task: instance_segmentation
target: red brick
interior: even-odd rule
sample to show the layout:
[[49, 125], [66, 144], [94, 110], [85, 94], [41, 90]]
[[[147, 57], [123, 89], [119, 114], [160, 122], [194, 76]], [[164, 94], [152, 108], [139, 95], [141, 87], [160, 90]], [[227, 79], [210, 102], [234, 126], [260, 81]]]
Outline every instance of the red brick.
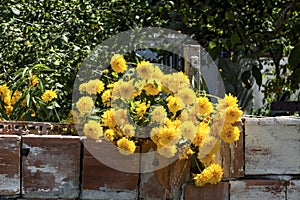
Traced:
[[228, 200], [229, 198], [229, 183], [227, 182], [220, 182], [214, 185], [208, 184], [201, 187], [198, 187], [194, 185], [186, 185], [184, 189], [184, 199], [187, 200], [206, 200], [210, 199], [217, 200]]
[[[124, 156], [119, 153], [117, 149], [115, 151], [111, 151], [108, 147], [108, 145], [112, 145], [109, 142], [103, 141], [101, 143], [90, 140], [85, 140], [84, 142], [85, 146], [84, 151], [83, 165], [82, 184], [82, 189], [85, 190], [138, 190], [138, 185], [139, 173], [131, 173], [118, 170], [104, 164], [101, 160], [105, 160], [111, 163], [127, 166], [131, 165], [138, 168], [131, 170], [135, 171], [135, 170], [139, 171], [139, 160], [132, 160], [132, 156]], [[97, 159], [97, 156], [93, 155], [101, 155], [101, 159]], [[139, 148], [136, 149], [139, 151]]]
[[22, 149], [25, 154], [27, 150], [28, 155], [22, 155], [22, 193], [24, 198], [77, 198], [79, 194], [80, 178], [80, 164], [81, 142], [79, 137], [65, 136], [51, 136], [45, 135], [43, 136], [29, 135], [23, 137]]
[[20, 193], [20, 137], [15, 135], [0, 135], [0, 195], [7, 196], [18, 196]]

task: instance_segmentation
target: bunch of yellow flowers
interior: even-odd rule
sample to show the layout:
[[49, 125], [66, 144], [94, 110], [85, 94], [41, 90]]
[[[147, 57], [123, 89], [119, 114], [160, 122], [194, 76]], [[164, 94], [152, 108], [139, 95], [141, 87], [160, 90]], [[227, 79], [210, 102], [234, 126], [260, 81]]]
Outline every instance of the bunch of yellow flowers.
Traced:
[[[239, 120], [243, 113], [238, 107], [237, 98], [229, 94], [222, 98], [217, 98], [217, 103], [211, 103], [212, 96], [205, 93], [196, 93], [190, 86], [190, 79], [182, 72], [167, 72], [147, 61], [141, 61], [133, 68], [129, 68], [126, 61], [122, 55], [116, 54], [111, 59], [111, 68], [104, 70], [103, 75], [98, 79], [93, 79], [82, 83], [78, 86], [81, 96], [76, 103], [73, 112], [74, 119], [79, 123], [83, 123], [83, 131], [87, 138], [96, 139], [104, 139], [115, 143], [121, 154], [128, 155], [135, 153], [137, 137], [153, 141], [159, 154], [167, 158], [179, 156], [186, 159], [195, 154], [202, 166], [201, 173], [194, 176], [196, 185], [201, 186], [207, 183], [215, 184], [221, 180], [223, 171], [221, 166], [214, 163], [215, 155], [219, 152], [221, 140], [228, 143], [239, 140], [240, 131], [234, 124]], [[106, 77], [119, 77], [111, 79]]]

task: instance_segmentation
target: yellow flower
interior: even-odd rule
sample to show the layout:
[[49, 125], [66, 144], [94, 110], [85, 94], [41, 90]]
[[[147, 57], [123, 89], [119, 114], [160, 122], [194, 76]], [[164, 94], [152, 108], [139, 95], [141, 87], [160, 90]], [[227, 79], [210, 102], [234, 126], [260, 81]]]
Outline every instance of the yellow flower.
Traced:
[[217, 110], [222, 111], [220, 110], [226, 109], [226, 108], [231, 106], [238, 107], [238, 101], [236, 96], [235, 98], [232, 94], [228, 94], [227, 96], [227, 93], [223, 99], [219, 99], [217, 106]]
[[82, 93], [86, 91], [87, 83], [83, 83], [79, 85], [79, 91]]
[[102, 116], [102, 121], [103, 125], [108, 127], [110, 128], [114, 128], [116, 125], [115, 118], [114, 120], [113, 110], [111, 109], [106, 111], [105, 111]]
[[161, 130], [161, 128], [159, 127], [155, 127], [151, 129], [150, 135], [151, 139], [154, 143], [158, 144], [159, 138], [159, 136], [158, 135]]
[[138, 74], [140, 78], [148, 80], [146, 79], [148, 79], [152, 78], [154, 70], [154, 66], [148, 61], [142, 61], [139, 63], [138, 64], [136, 68], [137, 74]]
[[132, 83], [133, 82], [129, 82], [121, 80], [119, 81], [118, 81], [113, 90], [112, 97], [113, 100], [116, 100], [121, 98], [126, 99], [130, 99], [134, 93], [134, 87]]
[[226, 111], [226, 123], [233, 123], [239, 120], [243, 113], [237, 106], [229, 106], [231, 107], [227, 107], [225, 113]]
[[176, 72], [178, 73], [169, 74], [164, 76], [164, 80], [162, 80], [162, 85], [166, 86], [168, 89], [174, 93], [175, 93], [184, 88], [189, 88], [190, 84], [188, 77], [182, 72]]
[[87, 138], [95, 139], [99, 139], [103, 134], [103, 129], [100, 124], [96, 121], [92, 120], [89, 120], [88, 122], [84, 124], [84, 128], [83, 133], [84, 131], [85, 136], [87, 136]]
[[184, 105], [190, 105], [195, 103], [196, 101], [196, 96], [194, 91], [190, 88], [186, 88], [179, 90], [177, 94], [175, 96], [181, 100], [181, 103], [182, 101]]
[[208, 124], [206, 123], [201, 122], [198, 126], [197, 132], [196, 135], [193, 140], [193, 144], [197, 146], [201, 146], [203, 143], [206, 137], [210, 131], [210, 128]]
[[135, 144], [134, 142], [129, 140], [125, 137], [121, 138], [121, 139], [117, 141], [117, 145], [119, 149], [119, 152], [124, 155], [128, 155], [133, 154], [136, 148]]
[[129, 137], [130, 137], [134, 136], [135, 132], [134, 128], [131, 124], [127, 124], [123, 126], [122, 129], [122, 130], [124, 134], [125, 135]]
[[106, 130], [105, 130], [104, 134], [104, 138], [109, 141], [113, 141], [114, 139], [115, 133], [113, 129], [108, 129]]
[[161, 84], [154, 81], [153, 82], [147, 83], [144, 87], [144, 89], [147, 95], [154, 95], [152, 96], [159, 94], [160, 91], [161, 93], [162, 87], [161, 89]]
[[166, 99], [168, 103], [167, 104], [168, 107], [170, 111], [171, 112], [175, 115], [177, 111], [181, 110], [182, 109], [182, 105], [180, 104], [182, 104], [178, 98], [173, 96], [170, 96]]
[[161, 147], [160, 149], [160, 146], [157, 150], [158, 153], [163, 156], [167, 158], [170, 158], [174, 156], [177, 152], [177, 147], [174, 145], [169, 145], [167, 146]]
[[222, 130], [220, 136], [220, 137], [224, 142], [231, 143], [238, 140], [240, 135], [240, 132], [238, 127], [234, 126], [233, 126], [230, 124], [225, 124], [225, 125]]
[[158, 141], [158, 146], [164, 147], [169, 145], [173, 145], [177, 144], [180, 139], [180, 134], [179, 134], [177, 129], [164, 127], [164, 128], [161, 129], [160, 132], [157, 133]]
[[31, 78], [31, 84], [33, 87], [39, 83], [39, 80], [37, 76], [35, 75], [34, 74]]
[[6, 114], [9, 115], [10, 115], [13, 109], [13, 106], [9, 105], [6, 105], [5, 108]]
[[12, 97], [11, 98], [11, 102], [13, 106], [18, 100], [19, 100], [22, 95], [22, 92], [20, 91], [15, 91]]
[[104, 105], [108, 107], [111, 106], [111, 91], [109, 90], [105, 90], [102, 95], [101, 98]]
[[116, 109], [118, 110], [113, 110], [113, 117], [116, 125], [117, 124], [119, 126], [123, 126], [129, 123], [128, 115], [127, 110], [123, 109]]
[[111, 59], [110, 63], [113, 70], [118, 73], [124, 73], [122, 72], [126, 71], [127, 67], [126, 61], [123, 56], [124, 55], [116, 54], [111, 58]]
[[168, 118], [166, 120], [165, 127], [169, 128], [178, 129], [180, 127], [181, 123], [182, 122], [178, 119], [174, 120], [173, 121]]
[[223, 174], [224, 173], [222, 167], [218, 164], [211, 164], [206, 168], [199, 174], [197, 174], [194, 178], [196, 186], [202, 186], [206, 184], [206, 183], [215, 184], [221, 181]]
[[144, 118], [143, 117], [149, 107], [149, 105], [144, 102], [140, 103], [142, 102], [137, 102], [136, 105], [136, 111], [138, 119]]
[[156, 123], [160, 124], [164, 124], [166, 119], [166, 111], [164, 107], [162, 106], [158, 106], [154, 108], [151, 114], [151, 120]]
[[57, 98], [57, 95], [55, 91], [51, 90], [46, 90], [41, 97], [44, 103], [47, 103], [51, 101], [55, 98]]
[[81, 88], [78, 89], [81, 90], [79, 89], [84, 90], [89, 94], [92, 95], [92, 94], [94, 95], [98, 93], [98, 94], [102, 92], [104, 89], [104, 84], [101, 80], [97, 79], [93, 80], [91, 80], [87, 83], [84, 83], [84, 85], [80, 84]]
[[79, 113], [74, 110], [70, 110], [69, 115], [68, 113], [68, 117], [66, 121], [68, 124], [79, 123], [80, 121], [79, 117]]
[[6, 96], [6, 94], [9, 90], [9, 87], [8, 89], [7, 84], [2, 84], [4, 85], [0, 85], [0, 95], [3, 99], [4, 96]]
[[186, 121], [182, 123], [179, 130], [181, 134], [184, 138], [188, 140], [193, 141], [194, 138], [197, 132], [197, 128], [196, 127], [192, 121]]
[[202, 114], [210, 115], [213, 111], [213, 106], [212, 104], [207, 97], [198, 97], [198, 99], [199, 113]]
[[189, 148], [185, 150], [185, 151], [180, 157], [180, 159], [188, 159], [195, 153], [189, 146]]
[[85, 97], [81, 97], [78, 101], [77, 100], [76, 107], [80, 113], [80, 115], [84, 115], [84, 114], [92, 109], [94, 105], [94, 103], [91, 97], [87, 96], [83, 96]]
[[152, 76], [153, 79], [161, 82], [164, 78], [164, 74], [158, 66], [154, 66], [154, 68]]

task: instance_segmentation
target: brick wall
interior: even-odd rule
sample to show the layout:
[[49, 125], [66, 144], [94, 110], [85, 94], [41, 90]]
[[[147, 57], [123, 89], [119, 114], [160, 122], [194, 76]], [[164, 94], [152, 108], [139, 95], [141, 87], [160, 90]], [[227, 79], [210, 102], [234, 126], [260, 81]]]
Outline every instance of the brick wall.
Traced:
[[[84, 147], [85, 141], [78, 136], [42, 135], [29, 135], [19, 136], [17, 130], [12, 134], [0, 134], [0, 198], [19, 199], [135, 199], [185, 199], [189, 200], [200, 199], [267, 199], [279, 199], [300, 200], [300, 118], [278, 117], [275, 118], [247, 118], [243, 126], [240, 126], [242, 132], [240, 140], [234, 144], [222, 144], [222, 152], [218, 156], [220, 164], [224, 167], [224, 176], [223, 181], [215, 185], [209, 185], [199, 188], [187, 181], [189, 177], [189, 171], [185, 170], [185, 176], [181, 177], [179, 186], [173, 188], [171, 192], [164, 189], [169, 186], [164, 184], [164, 180], [171, 181], [172, 177], [164, 176], [166, 174], [173, 174], [165, 168], [161, 171], [141, 174], [125, 173], [110, 168], [95, 159]], [[176, 169], [176, 164], [171, 166]]]

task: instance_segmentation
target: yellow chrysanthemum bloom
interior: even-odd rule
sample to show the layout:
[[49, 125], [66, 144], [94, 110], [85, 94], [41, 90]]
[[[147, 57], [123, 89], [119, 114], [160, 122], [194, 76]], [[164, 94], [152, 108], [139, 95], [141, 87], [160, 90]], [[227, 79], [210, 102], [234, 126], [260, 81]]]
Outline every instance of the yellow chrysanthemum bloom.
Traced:
[[76, 107], [80, 113], [80, 115], [84, 115], [87, 112], [91, 110], [92, 110], [92, 109], [94, 105], [94, 103], [91, 97], [87, 96], [85, 96], [81, 97], [78, 101], [77, 100]]
[[9, 87], [8, 89], [7, 84], [2, 84], [4, 85], [0, 85], [0, 95], [3, 99], [4, 95], [5, 97], [6, 95], [9, 90]]
[[79, 85], [79, 91], [82, 93], [86, 91], [87, 83], [83, 83]]
[[164, 78], [164, 74], [158, 66], [154, 66], [154, 70], [152, 76], [153, 79], [161, 82]]
[[167, 158], [170, 158], [174, 156], [177, 152], [177, 147], [174, 145], [167, 145], [169, 146], [160, 147], [162, 148], [158, 147], [157, 152], [161, 155]]
[[127, 82], [128, 81], [119, 80], [115, 86], [112, 93], [112, 99], [115, 100], [122, 98], [125, 99], [130, 99], [134, 93], [135, 90], [133, 85], [131, 81]]
[[184, 153], [180, 156], [180, 159], [188, 159], [195, 153], [191, 148], [187, 148], [189, 149], [186, 149]]
[[144, 89], [147, 95], [151, 95], [154, 96], [159, 94], [160, 91], [161, 93], [162, 88], [160, 83], [154, 82], [154, 84], [151, 80], [150, 82], [145, 85], [144, 84]]
[[116, 124], [114, 117], [113, 110], [111, 109], [106, 111], [105, 111], [102, 116], [102, 121], [103, 125], [109, 127], [109, 128], [113, 128], [117, 125]]
[[223, 99], [219, 99], [218, 102], [217, 106], [217, 110], [221, 110], [219, 111], [226, 109], [226, 108], [231, 106], [238, 107], [238, 101], [237, 97], [233, 96], [232, 94], [228, 94], [227, 96], [227, 93]]
[[101, 98], [104, 105], [108, 107], [111, 106], [111, 92], [108, 88], [108, 90], [105, 90], [102, 95]]
[[162, 80], [162, 85], [165, 85], [168, 89], [174, 93], [175, 93], [184, 88], [189, 88], [190, 84], [189, 80], [186, 75], [182, 72], [176, 72], [178, 73], [169, 74], [164, 76], [164, 80]]
[[127, 110], [123, 109], [116, 109], [118, 110], [113, 110], [113, 117], [116, 125], [121, 126], [123, 126], [129, 123], [129, 119], [128, 115]]
[[114, 129], [108, 129], [106, 130], [105, 130], [104, 134], [104, 138], [109, 141], [113, 141], [114, 139], [115, 133]]
[[165, 123], [167, 114], [165, 108], [162, 106], [158, 106], [154, 108], [151, 114], [151, 120], [156, 123], [160, 124], [164, 124]]
[[197, 128], [192, 121], [186, 121], [182, 123], [179, 129], [180, 134], [184, 137], [182, 138], [184, 138], [188, 140], [193, 141], [194, 138], [197, 132]]
[[31, 78], [31, 86], [33, 86], [33, 87], [39, 83], [39, 80], [37, 76], [35, 75], [34, 74]]
[[173, 145], [177, 144], [181, 137], [177, 129], [164, 127], [164, 128], [161, 129], [160, 132], [157, 133], [158, 141], [157, 145], [161, 147], [164, 147], [169, 145]]
[[57, 95], [55, 91], [51, 90], [46, 90], [41, 97], [44, 103], [47, 103], [51, 101], [55, 98], [57, 98]]
[[100, 94], [104, 89], [104, 84], [101, 80], [97, 79], [93, 80], [90, 80], [89, 82], [81, 84], [79, 88], [80, 92], [82, 90], [84, 91], [85, 90], [88, 94], [93, 95], [98, 94], [96, 93]]
[[178, 129], [180, 126], [181, 125], [181, 121], [179, 119], [173, 120], [173, 121], [168, 118], [166, 118], [165, 127], [169, 128]]
[[206, 183], [215, 184], [221, 181], [223, 174], [224, 173], [222, 167], [218, 164], [211, 164], [206, 168], [199, 174], [198, 174], [193, 178], [195, 182], [195, 185], [200, 187], [201, 186], [205, 185]]
[[243, 112], [236, 106], [229, 106], [231, 107], [227, 107], [225, 113], [226, 111], [226, 123], [233, 123], [239, 120], [243, 114]]
[[184, 105], [190, 105], [195, 103], [196, 101], [196, 96], [194, 91], [190, 88], [186, 88], [179, 90], [177, 94], [175, 96], [181, 100], [181, 103], [182, 101]]
[[12, 97], [11, 98], [11, 104], [13, 105], [19, 100], [22, 95], [22, 92], [20, 91], [15, 91]]
[[197, 101], [198, 99], [199, 112], [200, 114], [209, 115], [213, 112], [213, 106], [212, 104], [207, 97], [198, 97]]
[[88, 122], [84, 124], [84, 128], [83, 131], [86, 137], [92, 139], [99, 139], [103, 134], [103, 129], [99, 123], [97, 121], [93, 120], [89, 120]]
[[126, 61], [123, 56], [124, 55], [116, 54], [111, 58], [111, 59], [110, 63], [113, 70], [114, 71], [118, 73], [124, 73], [122, 72], [126, 71], [127, 67]]
[[224, 142], [231, 143], [238, 140], [240, 135], [240, 131], [238, 127], [237, 126], [233, 126], [230, 124], [225, 124], [225, 125], [222, 130], [220, 136], [220, 137]]
[[206, 123], [201, 122], [198, 126], [198, 127], [196, 135], [193, 140], [193, 144], [196, 146], [202, 146], [203, 143], [206, 137], [210, 131], [210, 128], [208, 124]]
[[159, 127], [155, 127], [151, 129], [150, 136], [151, 140], [155, 143], [158, 144], [159, 138], [159, 133], [161, 130], [161, 128]]
[[170, 111], [171, 112], [175, 115], [177, 111], [181, 110], [182, 108], [182, 104], [181, 102], [178, 98], [173, 96], [169, 96], [166, 100], [167, 100], [167, 105]]
[[134, 153], [136, 148], [135, 144], [134, 142], [129, 140], [125, 137], [121, 138], [121, 139], [117, 141], [117, 145], [119, 149], [119, 152], [124, 155], [130, 155]]
[[141, 102], [137, 102], [136, 105], [136, 112], [139, 119], [143, 117], [149, 107], [149, 106], [146, 102], [142, 102], [141, 104]]
[[148, 61], [142, 61], [139, 63], [138, 64], [136, 68], [137, 74], [138, 74], [140, 78], [148, 80], [146, 79], [148, 79], [152, 78], [154, 70], [155, 70], [153, 65]]
[[10, 115], [13, 109], [13, 106], [9, 105], [6, 105], [5, 107], [5, 111], [7, 115]]
[[130, 137], [134, 136], [135, 135], [135, 131], [134, 127], [130, 124], [125, 124], [127, 125], [124, 125], [121, 129], [123, 132], [125, 136]]

